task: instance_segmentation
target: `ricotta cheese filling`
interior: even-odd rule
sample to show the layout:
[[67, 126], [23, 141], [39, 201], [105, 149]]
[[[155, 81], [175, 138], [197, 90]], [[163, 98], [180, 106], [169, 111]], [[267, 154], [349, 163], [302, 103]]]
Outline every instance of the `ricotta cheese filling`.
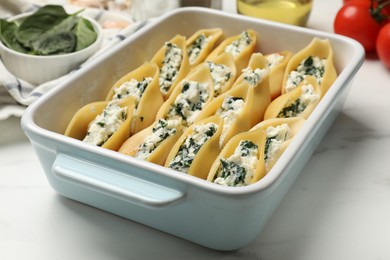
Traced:
[[101, 114], [99, 114], [90, 124], [86, 136], [83, 141], [90, 144], [101, 146], [118, 130], [126, 119], [127, 115], [127, 107], [120, 107], [117, 101], [111, 101], [103, 111]]
[[183, 83], [182, 93], [179, 94], [171, 106], [167, 115], [164, 119], [181, 119], [184, 126], [188, 126], [193, 123], [196, 118], [204, 106], [205, 103], [209, 97], [208, 88], [208, 84], [192, 81], [188, 81]]
[[169, 164], [169, 168], [185, 173], [187, 173], [195, 157], [205, 142], [211, 138], [216, 132], [218, 128], [218, 125], [214, 123], [206, 123], [208, 124], [193, 126], [193, 133], [186, 137], [186, 138], [180, 147], [177, 154]]
[[312, 103], [317, 101], [320, 97], [314, 90], [313, 86], [311, 84], [307, 84], [302, 86], [301, 85], [302, 92], [303, 92], [299, 98], [289, 105], [281, 110], [277, 116], [279, 118], [286, 118], [299, 116], [306, 108], [306, 107]]
[[222, 64], [218, 64], [208, 61], [207, 60], [207, 64], [209, 68], [211, 75], [213, 83], [214, 93], [214, 97], [215, 97], [221, 94], [221, 91], [228, 81], [232, 76], [231, 68]]
[[249, 33], [247, 31], [243, 31], [240, 35], [238, 39], [234, 41], [230, 44], [225, 47], [224, 51], [228, 53], [230, 53], [235, 57], [241, 53], [252, 41], [252, 40]]
[[215, 176], [214, 183], [225, 186], [232, 186], [232, 187], [249, 185], [252, 181], [258, 161], [259, 151], [257, 145], [251, 141], [247, 140], [242, 140], [237, 147], [234, 152], [229, 158], [225, 159], [226, 158], [220, 159], [220, 165]]
[[238, 97], [226, 96], [222, 105], [217, 111], [217, 115], [220, 115], [224, 120], [223, 128], [222, 131], [220, 139], [220, 146], [221, 146], [225, 138], [228, 131], [229, 130], [243, 108], [245, 104], [244, 100], [243, 99]]
[[160, 88], [161, 90], [164, 94], [168, 92], [172, 84], [172, 83], [176, 78], [180, 68], [183, 57], [183, 54], [181, 49], [175, 44], [169, 43], [171, 42], [167, 42], [165, 43], [166, 49], [165, 54], [160, 71], [159, 82]]
[[287, 79], [285, 87], [286, 91], [287, 92], [288, 92], [294, 89], [298, 86], [298, 84], [302, 82], [306, 76], [314, 76], [317, 80], [318, 84], [321, 84], [325, 70], [325, 68], [327, 61], [326, 59], [322, 59], [316, 56], [310, 56], [304, 60], [298, 65], [296, 70], [290, 72]]
[[273, 161], [278, 154], [280, 147], [282, 143], [289, 139], [291, 135], [290, 129], [288, 125], [284, 123], [275, 127], [271, 126], [266, 129], [266, 139], [264, 151], [264, 158], [266, 167], [268, 167], [269, 162]]
[[169, 120], [159, 119], [155, 124], [152, 129], [152, 134], [146, 137], [143, 142], [139, 147], [135, 157], [141, 159], [146, 160], [151, 153], [166, 139], [170, 136], [176, 134], [177, 130], [180, 125], [180, 120]]
[[256, 86], [268, 72], [268, 69], [263, 69], [257, 68], [254, 70], [253, 70], [249, 67], [242, 71], [244, 75], [244, 80], [248, 82], [251, 86]]
[[137, 108], [140, 100], [147, 87], [150, 83], [152, 81], [152, 77], [149, 77], [145, 78], [141, 81], [137, 81], [136, 79], [132, 79], [129, 81], [124, 82], [123, 84], [114, 89], [114, 94], [112, 99], [115, 100], [122, 99], [131, 96], [135, 98], [136, 102], [135, 107]]
[[206, 37], [204, 33], [201, 33], [196, 39], [187, 49], [189, 60], [189, 61], [191, 65], [194, 64], [199, 55], [201, 51], [207, 43], [211, 40], [211, 36], [207, 37]]
[[274, 53], [266, 56], [265, 57], [267, 61], [267, 65], [269, 69], [271, 69], [278, 65], [284, 60], [284, 56], [278, 53]]

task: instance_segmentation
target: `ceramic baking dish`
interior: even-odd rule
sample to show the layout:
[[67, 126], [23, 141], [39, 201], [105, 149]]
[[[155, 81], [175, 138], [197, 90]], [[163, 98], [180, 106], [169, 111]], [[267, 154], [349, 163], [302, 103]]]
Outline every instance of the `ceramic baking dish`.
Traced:
[[[207, 9], [193, 7], [176, 10], [147, 25], [122, 43], [76, 73], [68, 80], [30, 106], [22, 117], [22, 125], [36, 152], [51, 186], [61, 195], [147, 225], [168, 233], [207, 247], [220, 250], [233, 250], [247, 245], [257, 237], [279, 203], [304, 166], [331, 125], [341, 108], [351, 81], [363, 62], [364, 52], [361, 46], [354, 41], [337, 35], [240, 16]], [[286, 50], [295, 52], [303, 48], [315, 37], [329, 39], [333, 47], [335, 63], [339, 76], [271, 171], [257, 183], [244, 187], [224, 187], [181, 173], [108, 150], [92, 146], [63, 135], [67, 125], [76, 111], [85, 104], [105, 98], [106, 94], [115, 81], [150, 58], [167, 40], [178, 34], [189, 36], [199, 29], [221, 27], [226, 36], [238, 34], [250, 28], [256, 31], [258, 38], [257, 51], [264, 53]]]

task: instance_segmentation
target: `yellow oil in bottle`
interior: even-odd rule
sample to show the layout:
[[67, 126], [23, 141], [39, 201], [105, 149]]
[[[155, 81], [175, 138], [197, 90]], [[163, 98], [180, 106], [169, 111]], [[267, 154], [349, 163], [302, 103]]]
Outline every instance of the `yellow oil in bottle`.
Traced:
[[237, 0], [237, 9], [238, 13], [249, 16], [271, 20], [284, 23], [302, 26], [305, 26], [307, 22], [312, 6], [312, 0]]

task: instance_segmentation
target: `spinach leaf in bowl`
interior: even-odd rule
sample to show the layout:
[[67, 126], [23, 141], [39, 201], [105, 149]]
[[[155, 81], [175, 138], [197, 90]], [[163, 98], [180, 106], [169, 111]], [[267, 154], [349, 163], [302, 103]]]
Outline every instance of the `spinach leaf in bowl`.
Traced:
[[0, 20], [0, 39], [5, 46], [16, 51], [24, 53], [27, 53], [29, 50], [19, 43], [14, 36], [15, 31], [17, 30], [17, 26], [16, 24], [12, 22], [8, 22], [7, 20], [1, 19]]
[[47, 5], [42, 7], [32, 14], [21, 21], [10, 22], [0, 19], [0, 40], [8, 47], [16, 51], [37, 55], [49, 55], [69, 53], [86, 48], [94, 42], [97, 38], [97, 34], [92, 25], [89, 21], [77, 15], [79, 12], [72, 14], [67, 14], [62, 6], [56, 5]]

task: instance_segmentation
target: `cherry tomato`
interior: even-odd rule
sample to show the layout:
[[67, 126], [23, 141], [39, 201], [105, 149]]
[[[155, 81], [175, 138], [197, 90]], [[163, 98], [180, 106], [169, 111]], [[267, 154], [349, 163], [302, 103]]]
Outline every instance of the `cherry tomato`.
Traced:
[[369, 3], [372, 1], [370, 0], [343, 0], [343, 4], [346, 4], [352, 2], [365, 2]]
[[377, 36], [381, 28], [381, 24], [374, 19], [370, 12], [369, 4], [363, 3], [362, 1], [356, 2], [353, 1], [345, 5], [340, 9], [336, 15], [334, 22], [334, 29], [335, 33], [336, 33], [350, 37], [356, 40], [362, 44], [366, 52], [370, 52], [375, 50]]
[[343, 0], [343, 4], [346, 5], [344, 4], [357, 3], [355, 2], [365, 3], [369, 8], [372, 2], [374, 8], [377, 8], [379, 4], [384, 4], [383, 9], [382, 7], [381, 13], [385, 16], [387, 16], [387, 18], [384, 18], [384, 23], [390, 22], [390, 2], [387, 2], [387, 0]]
[[376, 43], [377, 55], [378, 53], [379, 58], [388, 69], [390, 69], [390, 22], [382, 27], [378, 35]]

